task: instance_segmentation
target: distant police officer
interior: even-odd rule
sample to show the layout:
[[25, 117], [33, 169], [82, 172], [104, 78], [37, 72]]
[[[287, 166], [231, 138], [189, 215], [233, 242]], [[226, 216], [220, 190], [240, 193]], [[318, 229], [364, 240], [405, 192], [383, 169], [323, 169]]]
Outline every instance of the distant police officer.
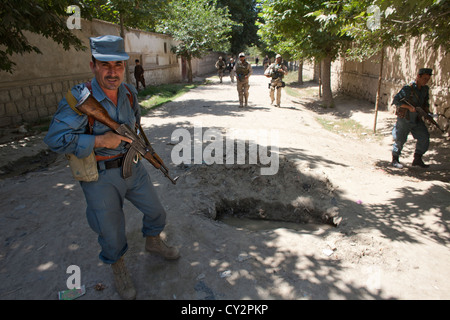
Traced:
[[288, 74], [286, 66], [282, 64], [282, 57], [279, 53], [276, 56], [276, 61], [268, 67], [264, 73], [266, 77], [271, 78], [271, 81], [269, 86], [270, 90], [270, 94], [271, 104], [273, 104], [275, 99], [275, 91], [277, 92], [276, 97], [276, 106], [280, 108], [281, 100], [281, 90], [284, 86], [284, 82], [282, 80], [284, 76]]
[[136, 89], [139, 90], [139, 82], [141, 82], [145, 90], [146, 87], [144, 74], [144, 70], [138, 59], [136, 59], [135, 62], [134, 75], [136, 82]]
[[239, 55], [239, 59], [236, 64], [234, 68], [236, 74], [237, 80], [237, 87], [239, 98], [239, 103], [240, 103], [239, 107], [248, 107], [249, 85], [249, 78], [253, 71], [252, 70], [251, 64], [247, 62], [245, 58], [245, 55], [242, 51]]
[[[426, 84], [430, 81], [433, 69], [421, 68], [416, 76], [416, 80], [405, 86], [394, 96], [393, 103], [396, 107], [397, 121], [392, 131], [394, 142], [392, 152], [392, 165], [397, 168], [402, 168], [403, 166], [399, 161], [399, 157], [410, 132], [417, 141], [412, 166], [419, 166], [425, 168], [430, 167], [423, 162], [422, 157], [429, 147], [429, 133], [427, 127], [416, 111], [415, 107], [421, 107], [425, 112], [429, 113], [429, 88]], [[409, 104], [404, 101], [407, 100]]]

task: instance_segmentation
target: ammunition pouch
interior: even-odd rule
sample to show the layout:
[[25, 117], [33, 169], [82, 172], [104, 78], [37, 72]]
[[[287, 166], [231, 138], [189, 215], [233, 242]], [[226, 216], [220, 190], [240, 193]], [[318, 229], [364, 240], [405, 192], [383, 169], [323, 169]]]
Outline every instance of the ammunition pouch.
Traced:
[[243, 81], [245, 80], [246, 75], [244, 74], [238, 74], [237, 76], [238, 80], [242, 82]]
[[275, 71], [271, 73], [272, 80], [273, 79], [281, 78], [282, 77], [282, 73], [278, 71]]
[[[275, 89], [279, 87], [284, 88], [285, 86], [285, 82], [281, 81], [280, 82], [274, 83], [270, 82], [268, 85], [268, 89], [271, 89], [273, 87]], [[280, 84], [281, 82], [281, 86]]]
[[94, 152], [93, 150], [90, 155], [84, 158], [79, 158], [72, 154], [67, 154], [65, 155], [68, 160], [70, 168], [71, 168], [72, 174], [75, 179], [79, 181], [92, 182], [98, 180], [98, 172], [97, 163]]

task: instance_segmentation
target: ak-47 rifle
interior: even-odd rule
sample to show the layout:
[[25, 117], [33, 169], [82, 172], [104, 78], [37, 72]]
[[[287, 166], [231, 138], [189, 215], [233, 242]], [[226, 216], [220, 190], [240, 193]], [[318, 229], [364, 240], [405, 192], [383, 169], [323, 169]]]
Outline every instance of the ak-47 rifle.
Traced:
[[416, 111], [423, 120], [427, 120], [440, 130], [442, 133], [446, 133], [445, 132], [438, 124], [423, 108], [414, 106], [405, 98], [404, 98], [400, 100], [400, 101], [405, 103], [414, 108], [415, 108]]
[[140, 125], [136, 124], [136, 126], [138, 133], [136, 133], [126, 124], [120, 124], [111, 119], [108, 113], [98, 101], [90, 95], [86, 95], [76, 105], [77, 110], [91, 117], [107, 126], [113, 130], [118, 134], [126, 137], [132, 140], [124, 158], [122, 169], [122, 177], [125, 179], [132, 175], [131, 166], [134, 159], [139, 154], [151, 163], [155, 168], [160, 170], [174, 185], [179, 177], [172, 179], [169, 175], [168, 169], [162, 160], [152, 147]]

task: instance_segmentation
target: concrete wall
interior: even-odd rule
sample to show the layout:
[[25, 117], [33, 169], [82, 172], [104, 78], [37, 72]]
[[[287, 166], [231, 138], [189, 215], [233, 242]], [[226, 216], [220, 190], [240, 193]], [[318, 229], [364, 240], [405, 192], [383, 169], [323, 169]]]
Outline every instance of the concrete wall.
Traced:
[[[412, 38], [409, 43], [398, 49], [386, 48], [382, 74], [380, 102], [380, 108], [392, 110], [391, 104], [394, 96], [404, 85], [414, 80], [419, 69], [425, 67], [433, 69], [433, 75], [429, 83], [430, 91], [430, 105], [433, 112], [445, 115], [438, 118], [438, 123], [444, 128], [449, 128], [450, 110], [450, 56], [442, 50], [431, 50], [427, 42], [419, 38]], [[342, 57], [332, 63], [332, 88], [334, 92], [340, 92], [375, 103], [379, 73], [379, 55], [367, 61], [359, 62], [346, 60]]]
[[[33, 53], [13, 56], [12, 59], [17, 65], [13, 74], [0, 71], [0, 127], [13, 127], [25, 122], [29, 123], [52, 116], [56, 110], [58, 103], [63, 97], [69, 88], [78, 83], [86, 81], [93, 77], [89, 65], [91, 58], [89, 46], [89, 38], [107, 34], [120, 35], [119, 26], [107, 22], [96, 20], [92, 21], [82, 20], [81, 24], [82, 30], [73, 30], [88, 49], [84, 51], [77, 51], [73, 49], [66, 51], [53, 41], [32, 33], [25, 33], [30, 43], [39, 47], [43, 55]], [[125, 48], [130, 56], [128, 68], [130, 83], [135, 84], [133, 72], [136, 58], [140, 60], [145, 70], [146, 84], [154, 85], [182, 81], [182, 68], [181, 61], [169, 49], [177, 43], [171, 37], [163, 34], [145, 32], [140, 30], [131, 29], [126, 31], [125, 40]], [[194, 59], [194, 75], [201, 75], [215, 71], [214, 63], [219, 55], [213, 53], [200, 60]]]

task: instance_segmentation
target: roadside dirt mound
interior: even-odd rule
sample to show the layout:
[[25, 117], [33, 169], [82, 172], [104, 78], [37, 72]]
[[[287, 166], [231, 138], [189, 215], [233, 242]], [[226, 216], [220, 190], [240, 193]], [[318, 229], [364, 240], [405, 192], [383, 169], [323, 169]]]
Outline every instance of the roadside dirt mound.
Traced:
[[17, 160], [8, 162], [8, 163], [0, 168], [0, 179], [8, 178], [16, 176], [25, 174], [29, 172], [44, 170], [50, 165], [55, 162], [59, 155], [49, 150], [41, 150], [40, 152], [32, 156], [28, 156], [22, 157]]
[[180, 177], [179, 185], [189, 188], [185, 191], [193, 195], [192, 199], [199, 212], [215, 220], [221, 219], [223, 215], [230, 215], [247, 218], [300, 223], [322, 223], [337, 226], [341, 220], [333, 185], [326, 176], [316, 176], [302, 171], [301, 164], [280, 156], [278, 173], [274, 175], [260, 175], [262, 166], [258, 164], [232, 165], [221, 164], [184, 166], [186, 172]]

